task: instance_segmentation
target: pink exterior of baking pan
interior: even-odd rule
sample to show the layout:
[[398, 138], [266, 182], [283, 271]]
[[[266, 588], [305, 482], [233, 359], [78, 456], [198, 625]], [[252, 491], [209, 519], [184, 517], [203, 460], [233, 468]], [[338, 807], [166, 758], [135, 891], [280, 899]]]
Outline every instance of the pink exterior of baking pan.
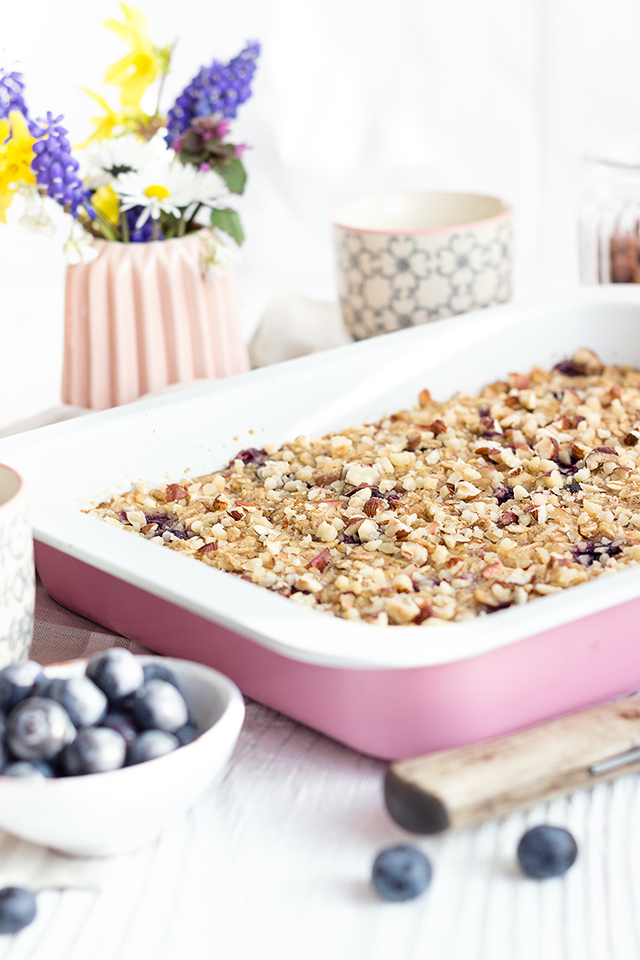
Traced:
[[243, 693], [361, 752], [387, 760], [402, 759], [495, 737], [640, 687], [640, 598], [488, 652], [451, 663], [404, 669], [353, 669], [309, 663], [287, 657], [41, 543], [36, 543], [36, 566], [47, 590], [59, 603], [161, 653], [208, 664], [229, 676]]
[[551, 366], [581, 346], [590, 346], [608, 363], [630, 363], [640, 368], [640, 288], [619, 286], [582, 291], [530, 305], [508, 305], [440, 321], [222, 380], [206, 381], [73, 421], [0, 440], [0, 459], [21, 472], [28, 490], [38, 566], [47, 590], [64, 605], [158, 651], [210, 664], [233, 677], [243, 692], [365, 753], [395, 759], [492, 737], [640, 687], [640, 565], [487, 616], [427, 627], [372, 626], [314, 611], [260, 587], [131, 536], [87, 513], [98, 502], [142, 480], [158, 483], [219, 469], [242, 448], [282, 442], [301, 434], [321, 435], [407, 407], [425, 386], [440, 400], [458, 389], [474, 391], [509, 371]]

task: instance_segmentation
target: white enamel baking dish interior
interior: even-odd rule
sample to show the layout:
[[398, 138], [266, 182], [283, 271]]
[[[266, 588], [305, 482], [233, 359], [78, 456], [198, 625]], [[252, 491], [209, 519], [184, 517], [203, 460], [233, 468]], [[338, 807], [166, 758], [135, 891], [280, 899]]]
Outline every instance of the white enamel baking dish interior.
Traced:
[[[302, 434], [321, 435], [414, 405], [420, 390], [427, 387], [436, 399], [444, 400], [460, 389], [472, 392], [512, 371], [528, 371], [534, 364], [548, 368], [583, 345], [593, 350], [606, 362], [640, 365], [640, 288], [611, 286], [578, 291], [547, 301], [493, 308], [380, 337], [217, 382], [198, 382], [167, 394], [0, 441], [0, 461], [16, 468], [26, 480], [36, 541], [64, 555], [233, 633], [287, 660], [350, 671], [408, 671], [472, 659], [640, 598], [640, 567], [471, 621], [447, 624], [437, 629], [359, 624], [301, 607], [274, 593], [152, 545], [82, 513], [81, 507], [96, 503], [144, 478], [154, 483], [202, 474], [223, 467], [241, 448], [281, 443]], [[191, 655], [176, 641], [174, 656]], [[91, 616], [91, 606], [84, 602], [75, 607]]]

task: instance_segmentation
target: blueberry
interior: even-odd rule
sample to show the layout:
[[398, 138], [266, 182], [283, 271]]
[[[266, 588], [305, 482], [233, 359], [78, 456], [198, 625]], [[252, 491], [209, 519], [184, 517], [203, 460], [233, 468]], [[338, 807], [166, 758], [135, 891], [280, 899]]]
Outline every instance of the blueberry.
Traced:
[[45, 676], [44, 672], [34, 683], [31, 695], [33, 696], [46, 697], [50, 697], [50, 691], [54, 684], [57, 682], [58, 678]]
[[138, 735], [139, 731], [130, 718], [122, 712], [112, 712], [107, 715], [102, 722], [102, 726], [115, 730], [123, 736], [128, 747]]
[[158, 663], [151, 663], [144, 666], [143, 670], [145, 683], [152, 679], [161, 679], [171, 684], [179, 690], [180, 686], [174, 673], [170, 669], [163, 665]]
[[160, 757], [173, 751], [181, 745], [175, 735], [159, 730], [153, 729], [142, 732], [130, 746], [127, 752], [126, 765], [133, 765]]
[[110, 701], [117, 701], [135, 692], [144, 682], [143, 668], [139, 660], [127, 650], [120, 648], [112, 648], [92, 657], [87, 665], [86, 674], [106, 695]]
[[36, 901], [34, 895], [28, 890], [17, 887], [8, 887], [0, 890], [0, 933], [4, 934], [15, 933], [26, 927], [34, 920], [36, 913]]
[[578, 366], [572, 358], [558, 362], [553, 368], [553, 370], [570, 377], [576, 377], [585, 375], [586, 371], [582, 367]]
[[247, 465], [258, 467], [265, 463], [268, 455], [264, 449], [246, 448], [238, 453], [235, 459], [241, 459], [244, 464]]
[[14, 757], [25, 760], [49, 760], [57, 756], [65, 746], [75, 739], [76, 731], [66, 710], [54, 700], [38, 697], [30, 697], [15, 706], [7, 718], [7, 744]]
[[181, 694], [173, 685], [162, 679], [152, 679], [137, 691], [132, 701], [132, 711], [141, 728], [146, 729], [156, 729], [173, 733], [188, 723], [189, 718], [187, 706]]
[[0, 771], [9, 760], [5, 737], [6, 733], [6, 719], [4, 714], [0, 713]]
[[31, 695], [34, 684], [45, 677], [40, 666], [41, 665], [30, 660], [10, 665], [0, 671], [0, 708], [7, 713], [18, 703]]
[[499, 506], [506, 502], [513, 498], [513, 493], [511, 489], [507, 487], [499, 486], [493, 490], [493, 495], [497, 499]]
[[376, 858], [373, 865], [372, 878], [373, 885], [383, 899], [394, 901], [403, 901], [412, 899], [423, 893], [430, 884], [432, 876], [432, 867], [428, 858], [416, 847], [409, 845], [395, 845], [382, 850]]
[[124, 765], [127, 746], [124, 737], [114, 729], [100, 727], [98, 728], [86, 728], [80, 731], [74, 741], [66, 747], [62, 755], [62, 767], [67, 775], [74, 776], [105, 772], [118, 769]]
[[576, 859], [578, 851], [576, 841], [566, 829], [547, 825], [539, 825], [527, 831], [520, 840], [517, 850], [517, 858], [524, 873], [533, 878], [542, 879], [562, 875], [572, 866]]
[[198, 729], [192, 723], [188, 723], [175, 732], [175, 735], [179, 742], [180, 746], [184, 746], [192, 742], [200, 736]]
[[66, 710], [76, 727], [86, 727], [99, 724], [106, 715], [108, 706], [108, 702], [104, 693], [87, 676], [81, 675], [66, 679], [58, 678], [51, 684], [48, 696], [60, 703]]
[[15, 761], [4, 768], [2, 771], [2, 776], [20, 777], [34, 777], [39, 779], [48, 778], [53, 778], [55, 775], [53, 768], [48, 764], [42, 761], [38, 762], [24, 761]]

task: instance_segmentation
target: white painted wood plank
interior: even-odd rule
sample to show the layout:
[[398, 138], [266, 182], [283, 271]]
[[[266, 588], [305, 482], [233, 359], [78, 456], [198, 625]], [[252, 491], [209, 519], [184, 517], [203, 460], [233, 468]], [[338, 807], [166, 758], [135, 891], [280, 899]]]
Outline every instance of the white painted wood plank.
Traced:
[[[156, 844], [129, 858], [109, 876], [101, 893], [74, 891], [40, 893], [38, 920], [17, 937], [0, 938], [0, 960], [209, 960], [212, 956], [246, 960], [389, 960], [422, 960], [427, 956], [446, 960], [640, 960], [639, 912], [640, 888], [640, 781], [634, 775], [458, 834], [427, 838], [410, 837], [393, 824], [384, 811], [381, 789], [384, 764], [359, 755], [258, 705], [249, 704], [247, 723], [226, 776], [184, 821], [178, 823]], [[371, 890], [368, 878], [375, 853], [383, 846], [402, 840], [417, 843], [431, 858], [434, 868], [433, 885], [424, 897], [408, 904], [383, 904]], [[517, 842], [527, 826], [543, 822], [566, 825], [581, 845], [577, 863], [564, 878], [539, 882], [521, 876], [514, 861]]]

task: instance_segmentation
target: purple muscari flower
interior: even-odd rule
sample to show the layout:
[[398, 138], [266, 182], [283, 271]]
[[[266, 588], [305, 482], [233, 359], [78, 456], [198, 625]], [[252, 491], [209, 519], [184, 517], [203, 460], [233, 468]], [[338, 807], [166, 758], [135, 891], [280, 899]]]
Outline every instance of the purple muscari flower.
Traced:
[[11, 110], [18, 110], [24, 117], [32, 136], [39, 135], [37, 126], [28, 116], [28, 110], [23, 96], [24, 84], [21, 72], [8, 72], [0, 67], [0, 119], [7, 118]]
[[38, 118], [34, 134], [42, 139], [37, 140], [33, 147], [35, 156], [31, 165], [40, 188], [44, 188], [48, 194], [62, 206], [69, 209], [74, 218], [78, 212], [78, 208], [81, 204], [90, 216], [94, 215], [89, 203], [90, 193], [85, 189], [77, 172], [79, 165], [72, 155], [70, 144], [66, 136], [67, 130], [60, 125], [63, 119], [62, 115], [55, 117], [49, 111], [45, 119]]
[[218, 114], [225, 118], [235, 119], [238, 107], [251, 96], [251, 82], [256, 69], [256, 63], [260, 50], [260, 43], [254, 42], [248, 44], [238, 55], [224, 65], [215, 59], [209, 68], [204, 66], [178, 97], [167, 118], [167, 143], [172, 147], [176, 138], [186, 131], [193, 119]]
[[140, 229], [136, 229], [136, 223], [144, 208], [141, 206], [137, 206], [126, 211], [125, 216], [126, 216], [129, 230], [129, 236], [130, 242], [137, 243], [141, 243], [148, 242], [154, 239], [163, 240], [165, 235], [159, 229], [156, 239], [153, 235], [153, 222], [151, 218], [146, 221]]
[[21, 73], [15, 72], [8, 73], [3, 68], [0, 72], [0, 118], [6, 118], [11, 110], [19, 110], [25, 117], [28, 111], [23, 97], [24, 83]]

